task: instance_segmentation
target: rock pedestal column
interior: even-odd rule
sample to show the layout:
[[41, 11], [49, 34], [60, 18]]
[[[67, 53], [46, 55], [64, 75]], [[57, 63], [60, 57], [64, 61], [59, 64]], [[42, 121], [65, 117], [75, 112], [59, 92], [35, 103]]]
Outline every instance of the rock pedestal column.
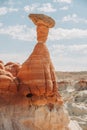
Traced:
[[20, 89], [21, 93], [27, 96], [31, 100], [32, 104], [40, 105], [43, 104], [49, 104], [49, 103], [53, 104], [57, 103], [62, 104], [63, 102], [61, 97], [58, 92], [58, 88], [56, 78], [55, 71], [52, 63], [50, 57], [50, 55], [45, 43], [46, 42], [49, 30], [49, 28], [53, 27], [55, 24], [54, 20], [51, 18], [45, 15], [41, 14], [30, 14], [29, 16], [33, 22], [37, 27], [37, 40], [38, 42], [35, 47], [32, 53], [28, 59], [23, 63], [22, 67], [17, 76], [20, 81]]

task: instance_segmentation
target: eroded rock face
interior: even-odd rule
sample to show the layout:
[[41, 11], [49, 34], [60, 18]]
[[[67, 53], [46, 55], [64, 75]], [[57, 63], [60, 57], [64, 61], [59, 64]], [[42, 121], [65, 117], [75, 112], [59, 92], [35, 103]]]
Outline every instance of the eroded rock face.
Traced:
[[86, 90], [87, 90], [87, 80], [85, 79], [83, 79], [79, 81], [75, 84], [75, 88], [77, 91]]
[[[19, 65], [15, 64], [12, 62], [7, 63], [3, 68], [3, 62], [0, 62], [1, 63], [0, 74], [0, 130], [73, 130], [72, 125], [72, 122], [70, 125], [70, 120], [68, 114], [63, 106], [63, 102], [61, 97], [59, 93], [58, 92], [58, 88], [56, 79], [55, 72], [53, 65], [51, 61], [49, 52], [46, 46], [45, 42], [47, 39], [49, 28], [54, 26], [54, 22], [50, 17], [43, 15], [37, 15], [35, 14], [30, 16], [33, 22], [38, 26], [37, 29], [37, 38], [38, 42], [35, 47], [34, 50], [28, 59], [25, 61], [20, 69]], [[74, 123], [73, 124], [75, 124], [75, 130], [81, 130], [79, 126], [78, 125]]]
[[37, 38], [38, 42], [35, 47], [32, 53], [28, 59], [22, 64], [22, 67], [19, 72], [17, 76], [17, 77], [22, 85], [20, 85], [20, 91], [24, 93], [25, 95], [26, 91], [25, 93], [26, 90], [22, 91], [21, 90], [22, 87], [22, 90], [24, 85], [25, 87], [28, 91], [27, 91], [28, 97], [30, 97], [33, 103], [37, 102], [36, 104], [40, 105], [40, 101], [42, 105], [43, 100], [44, 102], [44, 104], [51, 103], [56, 104], [54, 103], [58, 103], [62, 104], [63, 102], [61, 97], [59, 93], [58, 94], [58, 89], [55, 72], [53, 65], [51, 61], [49, 52], [46, 46], [45, 42], [47, 39], [49, 27], [53, 27], [54, 25], [54, 20], [51, 19], [51, 18], [44, 15], [31, 14], [30, 17], [37, 27]]
[[51, 62], [50, 57], [48, 50], [46, 46], [46, 44], [44, 44], [38, 43], [35, 47], [33, 52], [30, 57], [26, 60], [22, 66], [22, 67], [17, 76], [23, 83], [29, 86], [31, 93], [38, 96], [45, 95], [52, 95], [55, 91], [57, 89], [56, 78], [53, 66]]
[[5, 90], [3, 91], [8, 90], [8, 88], [10, 84], [12, 81], [13, 80], [9, 77], [5, 75], [0, 75], [0, 89]]
[[4, 69], [4, 64], [2, 63], [0, 63], [0, 69]]
[[82, 91], [84, 90], [80, 91], [77, 91], [76, 95], [74, 95], [73, 101], [69, 102], [68, 102], [67, 106], [69, 114], [70, 115], [72, 120], [74, 120], [78, 121], [79, 125], [81, 126], [82, 130], [86, 130], [87, 128], [87, 90]]
[[58, 88], [59, 92], [60, 91], [66, 90], [68, 86], [71, 86], [71, 82], [67, 81], [59, 81], [58, 84], [59, 87]]
[[46, 15], [42, 14], [29, 14], [30, 19], [32, 19], [33, 23], [37, 26], [41, 24], [48, 27], [49, 28], [50, 28], [54, 27], [55, 23], [55, 21], [50, 17]]
[[16, 77], [21, 67], [21, 65], [17, 63], [9, 62], [5, 65], [5, 70], [9, 72], [15, 77]]
[[46, 106], [38, 106], [40, 107], [34, 106], [27, 107], [19, 106], [21, 107], [15, 106], [9, 106], [6, 108], [7, 107], [3, 107], [3, 111], [1, 112], [2, 109], [0, 107], [0, 130], [71, 130], [68, 127], [69, 122], [70, 120], [67, 112], [62, 106], [61, 108], [57, 106], [56, 106], [50, 111], [48, 107], [48, 106], [44, 105]]
[[5, 70], [5, 67], [3, 63], [3, 65], [4, 67], [0, 69], [0, 100], [1, 98], [0, 102], [1, 100], [0, 105], [2, 101], [4, 104], [8, 103], [10, 96], [11, 95], [15, 95], [17, 92], [17, 87], [16, 78], [11, 74], [13, 73], [9, 73], [11, 72]]

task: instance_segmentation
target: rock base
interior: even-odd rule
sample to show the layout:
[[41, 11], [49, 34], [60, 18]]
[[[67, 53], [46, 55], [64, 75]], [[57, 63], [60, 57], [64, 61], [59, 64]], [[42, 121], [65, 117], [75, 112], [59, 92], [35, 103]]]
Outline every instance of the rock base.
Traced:
[[75, 128], [75, 130], [80, 130], [81, 130], [81, 129], [78, 124], [74, 123], [74, 124], [77, 124], [72, 127], [73, 122], [70, 122], [70, 120], [67, 112], [63, 106], [59, 107], [60, 106], [56, 105], [53, 107], [49, 105], [41, 106], [27, 106], [27, 107], [19, 105], [20, 106], [16, 105], [9, 105], [7, 106], [1, 107], [0, 110], [0, 130], [74, 130], [73, 128]]

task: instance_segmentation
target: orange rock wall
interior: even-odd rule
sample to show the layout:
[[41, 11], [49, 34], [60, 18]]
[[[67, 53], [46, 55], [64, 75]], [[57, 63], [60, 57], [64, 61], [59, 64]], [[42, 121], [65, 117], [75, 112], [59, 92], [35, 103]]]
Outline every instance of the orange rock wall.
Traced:
[[32, 54], [31, 55], [24, 63], [22, 66], [22, 67], [17, 76], [23, 83], [29, 86], [31, 93], [38, 96], [43, 95], [52, 95], [57, 87], [56, 80], [55, 72], [50, 58], [49, 52], [46, 46], [47, 45], [43, 43], [37, 43]]

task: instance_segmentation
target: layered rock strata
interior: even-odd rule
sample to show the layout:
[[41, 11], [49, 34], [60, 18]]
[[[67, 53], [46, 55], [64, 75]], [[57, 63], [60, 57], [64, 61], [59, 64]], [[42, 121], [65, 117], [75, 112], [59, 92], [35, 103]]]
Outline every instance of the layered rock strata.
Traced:
[[59, 93], [58, 94], [58, 89], [55, 72], [53, 65], [51, 61], [49, 52], [46, 46], [46, 43], [45, 43], [47, 39], [49, 28], [53, 27], [55, 24], [54, 20], [51, 18], [47, 16], [40, 14], [30, 14], [29, 16], [34, 23], [37, 27], [37, 40], [38, 42], [35, 47], [32, 53], [28, 59], [22, 64], [22, 68], [20, 70], [17, 76], [17, 77], [20, 81], [20, 89], [21, 93], [28, 96], [32, 101], [32, 103], [38, 105], [51, 103], [54, 104], [56, 103], [61, 104], [63, 103], [62, 99]]
[[70, 120], [67, 112], [63, 106], [63, 101], [58, 91], [58, 89], [55, 72], [53, 65], [50, 58], [50, 55], [45, 43], [47, 39], [49, 28], [54, 26], [55, 23], [53, 19], [45, 15], [39, 14], [32, 14], [28, 17], [30, 17], [37, 27], [37, 40], [38, 42], [35, 47], [31, 55], [30, 56], [21, 66], [12, 62], [7, 63], [5, 66], [1, 60], [0, 63], [0, 130], [74, 130], [72, 129], [78, 130], [82, 130], [78, 125], [76, 122], [70, 122]]
[[48, 106], [38, 106], [40, 107], [34, 106], [26, 106], [28, 107], [19, 106], [21, 107], [17, 106], [13, 106], [15, 105], [11, 106], [10, 105], [6, 107], [3, 107], [3, 111], [0, 107], [0, 130], [69, 130], [68, 126], [69, 122], [69, 119], [68, 114], [64, 108], [58, 108], [58, 106], [53, 106], [55, 107], [51, 110], [49, 110]]

